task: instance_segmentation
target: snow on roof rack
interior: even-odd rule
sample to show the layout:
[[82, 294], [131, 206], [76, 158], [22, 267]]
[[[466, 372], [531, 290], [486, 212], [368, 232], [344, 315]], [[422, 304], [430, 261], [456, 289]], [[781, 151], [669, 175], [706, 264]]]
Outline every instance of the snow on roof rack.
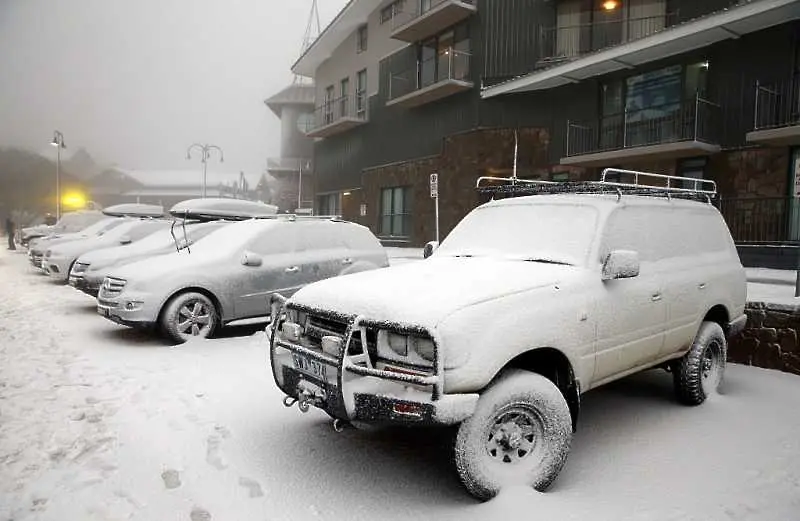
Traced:
[[134, 203], [124, 203], [107, 207], [101, 210], [104, 215], [115, 217], [149, 217], [156, 218], [164, 216], [164, 210], [162, 206], [158, 205]]
[[[496, 195], [517, 196], [564, 193], [578, 194], [605, 193], [617, 194], [620, 198], [623, 194], [662, 197], [671, 197], [709, 201], [717, 194], [716, 183], [712, 180], [700, 179], [613, 168], [605, 168], [602, 173], [600, 181], [562, 182], [522, 179], [514, 177], [504, 178], [483, 176], [478, 178], [475, 188], [481, 193]], [[641, 183], [645, 178], [657, 184]], [[607, 180], [612, 176], [618, 177], [619, 180]], [[630, 182], [622, 181], [623, 177], [627, 179], [633, 178]], [[492, 184], [485, 183], [493, 180]], [[691, 188], [684, 187], [691, 184]]]

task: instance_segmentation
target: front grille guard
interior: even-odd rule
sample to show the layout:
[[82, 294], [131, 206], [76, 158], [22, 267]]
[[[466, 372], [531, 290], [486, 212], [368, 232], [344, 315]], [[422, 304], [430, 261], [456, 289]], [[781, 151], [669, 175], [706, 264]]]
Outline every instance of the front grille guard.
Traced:
[[[363, 350], [367, 350], [366, 327], [379, 325], [361, 316], [344, 316], [347, 325], [344, 333], [342, 346], [337, 358], [285, 340], [280, 340], [280, 347], [322, 363], [334, 366], [337, 372], [336, 377], [340, 403], [343, 403], [343, 376], [345, 370], [360, 376], [376, 377], [401, 383], [432, 387], [432, 401], [438, 400], [443, 395], [443, 362], [438, 343], [433, 339], [434, 351], [433, 376], [423, 376], [404, 374], [356, 365], [347, 356], [354, 332], [361, 334]], [[275, 383], [285, 394], [291, 394], [280, 385], [277, 374], [279, 368], [275, 366], [276, 334], [285, 320], [285, 308], [288, 298], [275, 293], [270, 299], [270, 362]], [[407, 333], [419, 332], [419, 328], [409, 328], [399, 324], [387, 324], [381, 323], [380, 326]], [[315, 311], [297, 308], [301, 311]]]

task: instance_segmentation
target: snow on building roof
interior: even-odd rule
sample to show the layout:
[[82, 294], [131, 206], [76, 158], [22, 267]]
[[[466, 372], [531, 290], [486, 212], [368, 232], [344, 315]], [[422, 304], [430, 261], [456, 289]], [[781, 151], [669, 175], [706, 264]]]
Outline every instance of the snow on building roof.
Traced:
[[315, 103], [315, 86], [306, 84], [294, 84], [287, 87], [263, 101], [276, 116], [280, 117], [281, 113], [282, 107], [286, 105], [307, 105], [312, 108]]
[[[202, 169], [196, 170], [119, 170], [145, 187], [151, 188], [160, 187], [189, 187], [193, 189], [203, 185], [203, 174]], [[207, 174], [206, 183], [209, 188], [220, 185], [229, 185], [240, 182], [240, 172], [224, 172], [208, 170]], [[260, 175], [252, 174], [243, 174], [249, 186], [256, 186], [259, 180]]]

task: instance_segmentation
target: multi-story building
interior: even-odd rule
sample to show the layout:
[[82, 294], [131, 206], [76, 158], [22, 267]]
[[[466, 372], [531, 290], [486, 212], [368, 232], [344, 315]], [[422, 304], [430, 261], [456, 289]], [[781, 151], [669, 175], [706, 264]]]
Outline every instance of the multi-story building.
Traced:
[[796, 219], [800, 198], [800, 114], [800, 0], [788, 0], [351, 0], [293, 67], [295, 73], [315, 78], [314, 158], [319, 210], [337, 206], [345, 217], [368, 224], [384, 241], [419, 245], [434, 237], [433, 205], [428, 192], [429, 173], [438, 173], [442, 231], [446, 233], [463, 215], [481, 201], [474, 187], [478, 176], [511, 173], [515, 133], [519, 139], [518, 176], [545, 179], [596, 179], [602, 167], [619, 167], [714, 179], [720, 192], [719, 202], [739, 243], [788, 241], [800, 238]]
[[280, 212], [293, 212], [298, 209], [313, 208], [313, 182], [312, 157], [313, 139], [305, 134], [313, 127], [313, 115], [315, 104], [315, 91], [313, 85], [295, 82], [263, 102], [281, 120], [281, 140], [279, 157], [267, 159], [267, 171], [275, 181], [273, 189], [273, 203], [278, 206]]

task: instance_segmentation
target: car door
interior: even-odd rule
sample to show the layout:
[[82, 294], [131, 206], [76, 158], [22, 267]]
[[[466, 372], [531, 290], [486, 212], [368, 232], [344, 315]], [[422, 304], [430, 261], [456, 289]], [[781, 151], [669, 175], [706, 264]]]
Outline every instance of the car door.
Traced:
[[297, 223], [297, 264], [300, 271], [300, 280], [303, 285], [308, 284], [321, 280], [336, 276], [352, 262], [338, 229], [340, 224], [329, 221], [306, 221]]
[[[296, 229], [290, 222], [271, 222], [265, 229], [248, 242], [239, 255], [239, 261], [235, 267], [235, 279], [231, 285], [234, 291], [234, 320], [264, 316], [269, 313], [269, 299], [273, 293], [279, 293], [285, 296], [290, 296], [301, 286], [299, 269], [296, 256]], [[247, 256], [260, 258], [260, 265], [247, 265], [241, 261]]]
[[620, 206], [608, 218], [601, 241], [600, 254], [601, 260], [612, 250], [636, 250], [640, 259], [640, 273], [635, 277], [615, 280], [601, 281], [602, 288], [595, 306], [596, 325], [596, 361], [593, 385], [601, 384], [657, 358], [663, 346], [667, 309], [665, 300], [663, 279], [653, 258], [653, 245], [656, 239], [651, 232], [654, 225], [654, 216], [646, 207]]

